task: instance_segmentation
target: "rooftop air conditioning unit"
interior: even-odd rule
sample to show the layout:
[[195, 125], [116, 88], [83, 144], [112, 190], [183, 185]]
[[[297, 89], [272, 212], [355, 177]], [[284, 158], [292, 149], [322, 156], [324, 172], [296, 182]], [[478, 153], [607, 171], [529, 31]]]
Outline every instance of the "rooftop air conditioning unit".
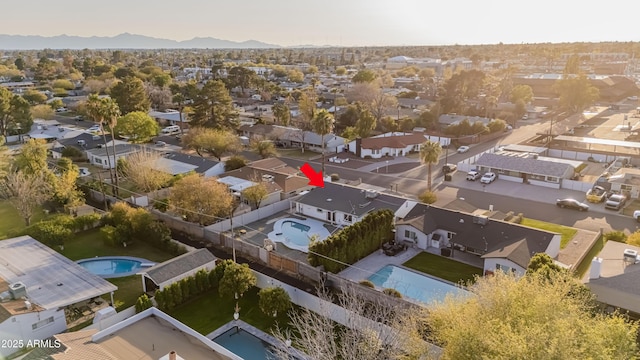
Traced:
[[84, 146], [86, 145], [86, 141], [84, 140], [77, 140], [77, 144], [80, 146]]
[[20, 282], [15, 282], [17, 283], [10, 284], [9, 287], [9, 292], [11, 295], [12, 299], [19, 299], [27, 296], [26, 287], [24, 283]]
[[474, 216], [473, 219], [473, 223], [481, 225], [486, 225], [488, 222], [488, 218], [485, 216]]
[[365, 198], [372, 199], [377, 197], [378, 196], [378, 192], [375, 190], [365, 190]]

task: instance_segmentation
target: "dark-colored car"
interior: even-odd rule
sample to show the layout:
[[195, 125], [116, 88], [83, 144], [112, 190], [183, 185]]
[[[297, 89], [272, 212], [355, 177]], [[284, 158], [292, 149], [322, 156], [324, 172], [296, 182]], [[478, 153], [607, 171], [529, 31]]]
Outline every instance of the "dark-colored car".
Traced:
[[562, 208], [566, 208], [573, 209], [581, 211], [585, 211], [589, 210], [589, 206], [574, 199], [566, 198], [568, 199], [557, 199], [556, 204], [558, 207]]
[[456, 171], [457, 170], [457, 166], [454, 164], [445, 164], [443, 167], [443, 173], [446, 174], [452, 173]]

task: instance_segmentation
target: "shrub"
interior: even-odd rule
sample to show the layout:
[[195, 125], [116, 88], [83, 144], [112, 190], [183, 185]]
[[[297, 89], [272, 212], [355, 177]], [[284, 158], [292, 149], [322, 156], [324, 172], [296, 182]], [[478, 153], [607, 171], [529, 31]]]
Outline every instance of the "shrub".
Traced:
[[152, 302], [145, 293], [137, 299], [135, 306], [136, 313], [139, 313], [153, 306]]
[[233, 156], [231, 156], [225, 163], [225, 171], [229, 171], [237, 169], [244, 167], [247, 163], [247, 159], [241, 156], [237, 155]]
[[330, 175], [331, 181], [334, 182], [340, 180], [340, 176], [336, 173], [334, 173]]
[[419, 200], [424, 203], [428, 204], [432, 204], [436, 202], [437, 200], [437, 196], [434, 192], [427, 190], [426, 191], [422, 193], [419, 197]]
[[364, 158], [365, 159], [371, 159], [373, 158], [369, 155], [365, 155]]
[[259, 306], [263, 313], [264, 313], [268, 316], [277, 316], [278, 313], [283, 313], [287, 311], [291, 308], [291, 302], [289, 294], [282, 288], [278, 287], [268, 287], [260, 290], [258, 294], [259, 298]]
[[361, 285], [371, 288], [375, 288], [375, 286], [371, 281], [367, 280], [363, 280], [359, 282]]
[[100, 230], [100, 232], [104, 235], [103, 239], [105, 245], [109, 246], [114, 247], [118, 246], [122, 244], [121, 240], [118, 237], [116, 228], [110, 225], [104, 225]]
[[102, 215], [98, 213], [93, 213], [89, 214], [83, 215], [73, 218], [73, 222], [72, 225], [74, 232], [82, 231], [94, 228], [98, 226], [102, 218]]
[[168, 210], [169, 204], [169, 200], [166, 198], [162, 199], [159, 199], [154, 201], [153, 206], [156, 209], [162, 212], [166, 212]]
[[626, 243], [627, 239], [627, 235], [622, 231], [611, 231], [604, 234], [605, 239], [609, 241], [614, 241], [624, 243]]
[[402, 298], [402, 294], [398, 291], [396, 289], [390, 288], [384, 288], [382, 292], [387, 295], [397, 298]]
[[42, 221], [31, 226], [26, 229], [25, 233], [41, 242], [50, 246], [63, 246], [65, 242], [71, 238], [73, 233], [71, 229], [58, 221], [53, 220], [51, 221]]
[[63, 157], [67, 157], [73, 159], [79, 159], [84, 158], [84, 156], [82, 152], [76, 148], [74, 147], [65, 147], [62, 151], [61, 153]]

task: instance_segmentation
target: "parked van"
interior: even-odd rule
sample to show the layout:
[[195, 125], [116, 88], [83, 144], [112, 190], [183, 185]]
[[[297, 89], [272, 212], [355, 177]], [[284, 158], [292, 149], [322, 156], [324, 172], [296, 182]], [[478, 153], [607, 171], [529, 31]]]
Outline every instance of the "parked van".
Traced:
[[167, 135], [176, 134], [180, 133], [180, 127], [176, 125], [172, 125], [162, 129], [161, 133]]

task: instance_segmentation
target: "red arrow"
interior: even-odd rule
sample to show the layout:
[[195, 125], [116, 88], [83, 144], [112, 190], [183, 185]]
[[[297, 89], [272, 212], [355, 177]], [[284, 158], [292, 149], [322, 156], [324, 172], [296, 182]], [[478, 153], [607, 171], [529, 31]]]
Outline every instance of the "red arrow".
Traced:
[[314, 169], [307, 163], [305, 163], [300, 169], [304, 174], [307, 178], [308, 177], [310, 181], [309, 181], [308, 185], [320, 187], [324, 188], [324, 181], [322, 172], [320, 172], [316, 173]]

